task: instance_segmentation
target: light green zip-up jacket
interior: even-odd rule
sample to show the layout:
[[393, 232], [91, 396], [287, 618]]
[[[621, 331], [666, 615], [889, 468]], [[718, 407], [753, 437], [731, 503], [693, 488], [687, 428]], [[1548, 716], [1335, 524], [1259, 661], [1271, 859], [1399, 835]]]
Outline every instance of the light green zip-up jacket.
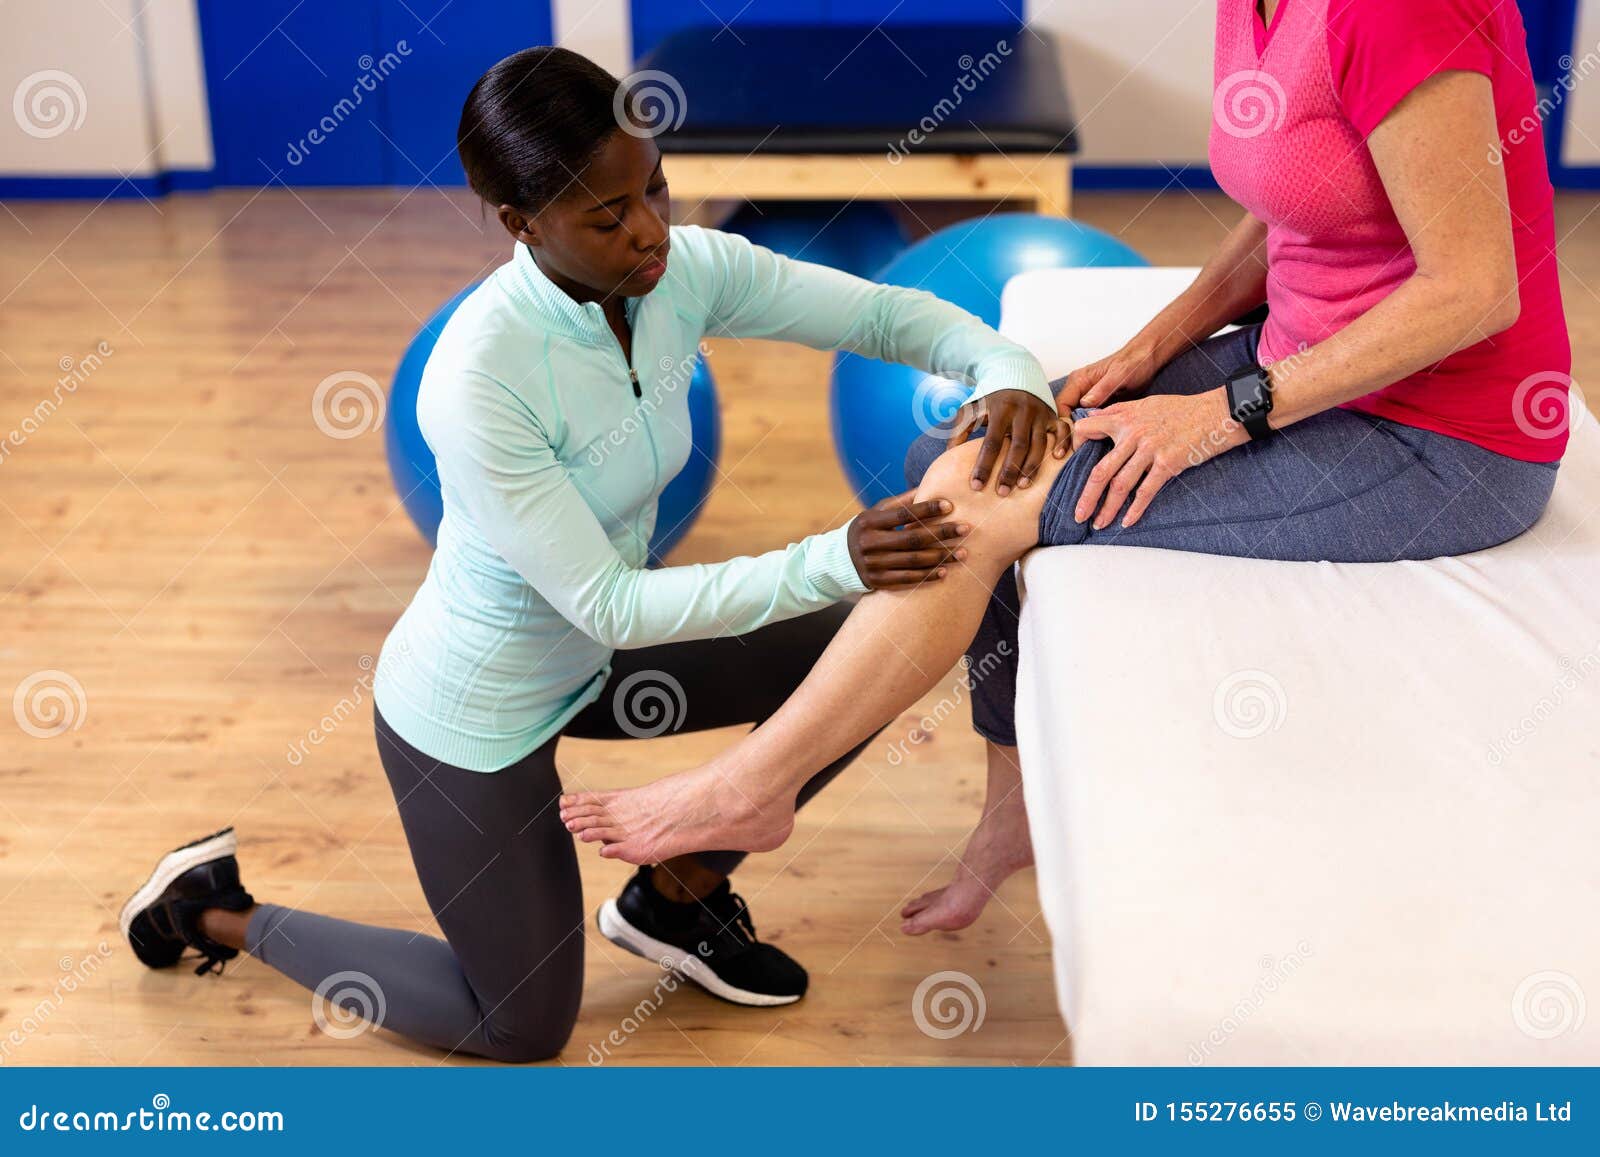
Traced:
[[444, 328], [424, 372], [418, 403], [419, 425], [438, 462], [445, 511], [427, 578], [385, 642], [373, 685], [376, 706], [399, 735], [432, 758], [476, 771], [500, 770], [542, 745], [601, 692], [614, 649], [733, 634], [812, 611], [865, 589], [850, 560], [845, 526], [769, 553], [713, 564], [647, 569], [659, 495], [691, 454], [688, 385], [703, 336], [783, 339], [822, 349], [844, 349], [974, 381], [977, 395], [1022, 388], [1050, 401], [1044, 373], [1032, 355], [958, 308], [921, 291], [883, 285], [780, 256], [735, 235], [684, 225], [672, 229], [667, 272], [650, 294], [627, 301], [638, 386], [598, 303], [575, 302], [542, 274], [525, 245], [461, 303]]

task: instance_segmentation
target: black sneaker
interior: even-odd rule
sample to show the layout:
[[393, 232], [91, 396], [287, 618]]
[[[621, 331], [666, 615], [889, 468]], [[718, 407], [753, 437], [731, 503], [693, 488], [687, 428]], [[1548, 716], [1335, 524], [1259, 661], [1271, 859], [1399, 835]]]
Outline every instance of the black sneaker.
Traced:
[[208, 907], [243, 912], [255, 903], [241, 885], [235, 853], [238, 844], [232, 826], [169, 852], [158, 864], [148, 881], [128, 900], [121, 913], [120, 926], [139, 960], [153, 969], [174, 966], [188, 947], [198, 950], [204, 959], [195, 969], [196, 975], [222, 970], [224, 962], [237, 957], [238, 950], [211, 940], [199, 931], [199, 914]]
[[809, 977], [803, 967], [777, 947], [758, 941], [747, 906], [726, 881], [699, 902], [678, 903], [664, 898], [654, 887], [652, 866], [641, 867], [617, 898], [601, 905], [596, 920], [604, 937], [628, 951], [658, 963], [721, 999], [747, 1006], [780, 1006], [798, 1001], [806, 992]]

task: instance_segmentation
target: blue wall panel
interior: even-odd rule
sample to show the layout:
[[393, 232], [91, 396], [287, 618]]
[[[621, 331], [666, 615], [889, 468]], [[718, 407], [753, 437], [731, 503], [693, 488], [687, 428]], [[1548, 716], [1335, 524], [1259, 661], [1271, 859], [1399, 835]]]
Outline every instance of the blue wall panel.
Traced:
[[735, 35], [741, 24], [806, 22], [873, 25], [882, 22], [887, 26], [910, 23], [997, 23], [1020, 22], [1024, 10], [1022, 0], [751, 0], [654, 0], [630, 0], [634, 58], [643, 57], [661, 38], [686, 25], [730, 23], [732, 29], [725, 35]]
[[1559, 73], [1558, 59], [1569, 50], [1572, 22], [1570, 14], [1576, 8], [1576, 0], [1518, 0], [1526, 32], [1531, 65], [1536, 82], [1545, 85], [1552, 83]]
[[1551, 167], [1553, 181], [1559, 186], [1568, 183], [1561, 160], [1561, 145], [1564, 135], [1567, 91], [1556, 92], [1556, 84], [1568, 73], [1576, 28], [1577, 0], [1518, 0], [1526, 33], [1531, 68], [1540, 97], [1554, 97], [1557, 101], [1544, 128], [1547, 157]]
[[652, 0], [630, 0], [634, 60], [639, 59], [667, 35], [680, 28], [691, 25], [730, 22], [733, 28], [726, 35], [735, 35], [739, 24], [817, 21], [823, 20], [827, 0], [753, 0], [747, 6], [743, 0]]
[[[292, 0], [200, 0], [199, 13], [219, 184], [259, 186], [278, 173], [287, 184], [318, 185], [382, 184], [388, 180], [387, 149], [373, 125], [385, 123], [383, 87], [369, 94], [358, 84], [376, 50], [376, 10], [372, 4], [297, 4]], [[324, 134], [322, 143], [312, 143], [312, 134]]]
[[465, 185], [465, 178], [455, 154], [456, 131], [463, 103], [474, 82], [495, 62], [521, 49], [552, 42], [551, 10], [546, 0], [452, 0], [381, 0], [378, 8], [380, 41], [389, 47], [404, 39], [411, 53], [387, 81], [388, 136], [392, 141], [392, 179], [399, 184]]
[[453, 152], [461, 106], [473, 82], [495, 61], [521, 48], [552, 41], [549, 0], [366, 0], [296, 5], [295, 0], [200, 0], [201, 31], [217, 161], [217, 184], [258, 186], [277, 174], [290, 185], [465, 184]]

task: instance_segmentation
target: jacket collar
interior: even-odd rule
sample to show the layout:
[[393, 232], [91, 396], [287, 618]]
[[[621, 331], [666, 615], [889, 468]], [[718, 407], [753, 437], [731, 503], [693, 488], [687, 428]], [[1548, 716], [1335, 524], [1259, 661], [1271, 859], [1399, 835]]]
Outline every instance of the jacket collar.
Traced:
[[[592, 344], [599, 344], [614, 340], [601, 305], [597, 302], [577, 302], [553, 283], [538, 266], [528, 245], [518, 242], [508, 271], [507, 286], [513, 298], [547, 322], [557, 331]], [[624, 305], [631, 326], [634, 322], [642, 298], [626, 298]]]

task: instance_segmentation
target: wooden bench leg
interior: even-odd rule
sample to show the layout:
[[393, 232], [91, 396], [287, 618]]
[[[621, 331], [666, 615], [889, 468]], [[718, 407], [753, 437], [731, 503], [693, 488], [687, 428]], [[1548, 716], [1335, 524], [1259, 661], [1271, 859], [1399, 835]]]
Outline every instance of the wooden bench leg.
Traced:
[[1050, 156], [1037, 160], [1035, 211], [1043, 215], [1067, 218], [1071, 216], [1072, 181], [1070, 157]]

